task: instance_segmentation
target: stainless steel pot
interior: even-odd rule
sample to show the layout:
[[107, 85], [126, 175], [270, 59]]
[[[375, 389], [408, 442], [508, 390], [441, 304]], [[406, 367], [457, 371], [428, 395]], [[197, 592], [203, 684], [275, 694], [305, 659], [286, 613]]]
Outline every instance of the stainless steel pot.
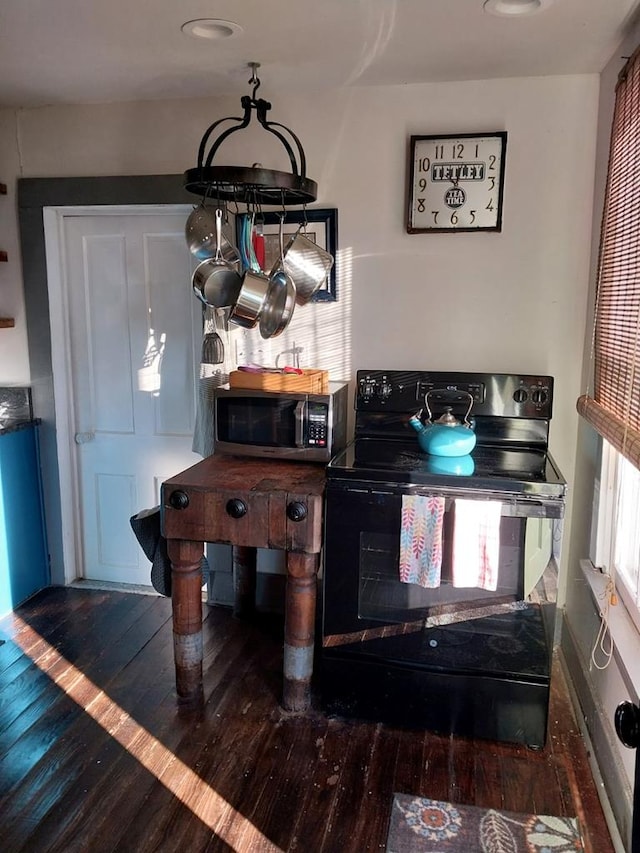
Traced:
[[293, 280], [296, 288], [296, 302], [301, 305], [306, 304], [326, 280], [334, 262], [332, 255], [305, 236], [299, 229], [298, 231], [289, 241], [283, 252], [283, 267]]
[[196, 268], [192, 276], [192, 287], [196, 296], [207, 306], [217, 308], [232, 306], [235, 302], [243, 282], [234, 265], [223, 258], [221, 250], [221, 237], [222, 211], [218, 208], [215, 215], [216, 225], [216, 248], [215, 257], [202, 261]]
[[270, 277], [262, 273], [247, 269], [241, 277], [241, 286], [229, 316], [229, 321], [244, 328], [253, 329], [258, 324], [262, 310], [265, 304], [271, 281]]

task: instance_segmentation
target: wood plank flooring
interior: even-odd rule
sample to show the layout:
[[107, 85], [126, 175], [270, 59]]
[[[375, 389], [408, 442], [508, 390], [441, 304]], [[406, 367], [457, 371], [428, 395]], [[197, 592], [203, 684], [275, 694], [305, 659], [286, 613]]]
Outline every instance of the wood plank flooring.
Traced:
[[164, 598], [109, 591], [55, 588], [44, 591], [0, 622], [0, 702], [0, 849], [6, 853], [146, 851], [258, 851], [314, 853], [360, 853], [384, 850], [393, 791], [488, 807], [579, 817], [589, 853], [614, 853], [559, 665], [554, 670], [550, 734], [544, 750], [402, 730], [378, 724], [328, 718], [316, 707], [306, 716], [286, 714], [280, 707], [283, 623], [276, 617], [257, 617], [252, 623], [236, 620], [225, 608], [205, 607], [205, 708], [200, 712], [180, 711], [175, 699], [170, 602]]

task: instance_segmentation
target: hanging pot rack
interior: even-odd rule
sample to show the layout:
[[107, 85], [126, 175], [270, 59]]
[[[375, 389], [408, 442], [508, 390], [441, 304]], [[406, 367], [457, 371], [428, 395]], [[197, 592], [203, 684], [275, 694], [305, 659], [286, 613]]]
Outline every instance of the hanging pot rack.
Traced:
[[[261, 82], [256, 73], [261, 63], [251, 62], [247, 65], [252, 69], [252, 76], [248, 82], [253, 85], [252, 94], [240, 98], [244, 113], [243, 117], [228, 117], [217, 120], [207, 128], [200, 142], [196, 168], [187, 170], [184, 174], [184, 186], [190, 192], [207, 199], [236, 202], [254, 208], [263, 205], [304, 205], [317, 199], [317, 183], [306, 176], [306, 159], [303, 147], [297, 136], [287, 127], [277, 122], [269, 121], [267, 116], [272, 104], [261, 98], [255, 98]], [[291, 167], [291, 172], [264, 169], [260, 163], [254, 163], [251, 167], [214, 165], [214, 159], [222, 143], [235, 133], [246, 128], [251, 122], [254, 110], [260, 125], [279, 140], [287, 153]], [[213, 133], [226, 122], [234, 122], [233, 126], [220, 131], [216, 138]]]

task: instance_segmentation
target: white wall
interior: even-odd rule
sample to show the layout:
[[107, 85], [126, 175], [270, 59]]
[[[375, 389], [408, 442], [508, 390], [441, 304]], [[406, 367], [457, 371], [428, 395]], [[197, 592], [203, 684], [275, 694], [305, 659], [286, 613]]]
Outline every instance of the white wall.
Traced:
[[[297, 311], [286, 337], [278, 338], [278, 350], [291, 340], [304, 344], [303, 365], [329, 368], [334, 378], [350, 378], [358, 368], [373, 367], [539, 372], [556, 376], [556, 403], [551, 433], [552, 452], [568, 480], [573, 481], [577, 419], [574, 404], [581, 388], [582, 353], [589, 275], [593, 182], [599, 80], [597, 76], [569, 76], [310, 92], [306, 97], [279, 96], [263, 83], [264, 94], [273, 104], [272, 118], [291, 127], [304, 142], [309, 174], [320, 185], [317, 205], [339, 208], [339, 301], [334, 304], [312, 304]], [[26, 177], [179, 173], [194, 165], [199, 139], [210, 121], [240, 112], [236, 98], [57, 107], [0, 113], [0, 156], [12, 194], [19, 171]], [[405, 234], [406, 176], [410, 134], [491, 131], [508, 130], [502, 234]], [[25, 331], [17, 262], [10, 272], [6, 310], [16, 311], [18, 328], [12, 332], [0, 331], [0, 383], [25, 379]], [[259, 159], [266, 167], [287, 168], [278, 148], [260, 128], [237, 134], [222, 148], [216, 162], [251, 163]], [[17, 223], [6, 215], [1, 221], [10, 250], [17, 243]]]
[[0, 317], [13, 317], [16, 324], [14, 328], [0, 328], [0, 385], [29, 383], [29, 367], [27, 346], [25, 312], [22, 284], [22, 273], [16, 216], [15, 179], [19, 172], [18, 150], [16, 142], [16, 116], [12, 111], [0, 110], [0, 183], [7, 184], [7, 195], [0, 195], [0, 248], [8, 253], [8, 263], [0, 263]]

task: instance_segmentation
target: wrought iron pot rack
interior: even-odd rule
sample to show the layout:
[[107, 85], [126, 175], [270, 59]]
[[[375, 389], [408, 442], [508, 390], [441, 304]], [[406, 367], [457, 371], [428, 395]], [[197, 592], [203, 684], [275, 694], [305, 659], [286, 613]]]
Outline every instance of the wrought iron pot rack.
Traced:
[[[253, 87], [251, 96], [243, 96], [240, 101], [244, 111], [243, 117], [228, 117], [217, 120], [207, 128], [199, 144], [197, 167], [186, 171], [184, 175], [184, 185], [187, 190], [206, 199], [234, 202], [256, 208], [262, 205], [305, 205], [317, 199], [317, 183], [306, 176], [306, 157], [300, 140], [290, 129], [279, 123], [266, 119], [272, 104], [262, 98], [256, 99], [256, 94], [261, 82], [256, 73], [259, 63], [251, 61], [252, 76], [249, 82]], [[259, 124], [278, 139], [285, 149], [291, 165], [291, 173], [266, 169], [256, 162], [252, 167], [214, 165], [214, 159], [222, 143], [234, 133], [246, 128], [250, 124], [254, 109]], [[233, 126], [221, 131], [218, 136], [212, 139], [213, 132], [225, 122], [235, 122]]]

